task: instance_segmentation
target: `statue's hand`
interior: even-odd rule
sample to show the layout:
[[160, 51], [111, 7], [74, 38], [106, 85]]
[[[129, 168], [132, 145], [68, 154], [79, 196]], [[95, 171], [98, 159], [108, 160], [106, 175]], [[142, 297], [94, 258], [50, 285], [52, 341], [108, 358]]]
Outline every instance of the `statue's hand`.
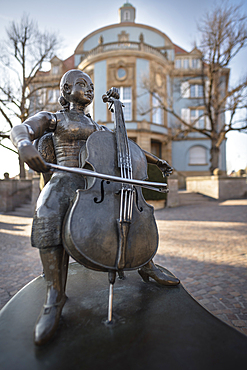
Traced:
[[110, 98], [119, 99], [119, 90], [117, 88], [113, 87], [105, 93], [102, 97], [104, 103], [111, 102]]
[[164, 177], [167, 176], [171, 175], [173, 171], [173, 168], [164, 160], [160, 159], [157, 164], [158, 167], [161, 171]]
[[27, 140], [21, 140], [18, 144], [18, 149], [20, 157], [23, 161], [27, 163], [30, 168], [37, 172], [48, 172], [49, 168], [45, 163], [37, 149], [32, 145], [31, 141]]
[[113, 87], [105, 93], [107, 94], [106, 95], [109, 97], [116, 98], [114, 99], [119, 99], [119, 92], [118, 88], [114, 87]]
[[117, 88], [113, 87], [111, 89], [111, 97], [116, 98], [114, 99], [119, 99], [119, 90]]

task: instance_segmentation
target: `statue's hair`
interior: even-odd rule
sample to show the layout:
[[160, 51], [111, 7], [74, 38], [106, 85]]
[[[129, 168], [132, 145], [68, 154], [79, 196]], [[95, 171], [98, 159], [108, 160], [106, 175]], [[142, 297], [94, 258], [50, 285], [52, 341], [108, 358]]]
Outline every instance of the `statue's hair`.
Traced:
[[62, 93], [63, 86], [67, 83], [68, 85], [72, 85], [74, 80], [74, 77], [71, 77], [75, 74], [81, 73], [82, 74], [86, 77], [90, 79], [91, 81], [91, 78], [84, 72], [80, 70], [76, 69], [74, 69], [67, 71], [62, 77], [60, 83], [60, 89]]
[[58, 100], [58, 101], [62, 107], [66, 110], [69, 110], [70, 104], [64, 97], [64, 96], [61, 95]]

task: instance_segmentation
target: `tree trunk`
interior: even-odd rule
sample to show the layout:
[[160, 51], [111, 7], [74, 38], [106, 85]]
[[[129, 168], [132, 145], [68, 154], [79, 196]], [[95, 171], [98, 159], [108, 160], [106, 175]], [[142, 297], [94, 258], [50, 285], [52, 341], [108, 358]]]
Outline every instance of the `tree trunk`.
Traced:
[[21, 159], [19, 155], [19, 161], [20, 177], [21, 179], [25, 179], [26, 178], [26, 174], [24, 166], [24, 163]]
[[213, 176], [213, 171], [217, 168], [219, 168], [219, 157], [220, 151], [219, 147], [216, 146], [216, 142], [212, 141], [211, 143], [210, 158], [210, 164], [211, 162], [210, 171]]

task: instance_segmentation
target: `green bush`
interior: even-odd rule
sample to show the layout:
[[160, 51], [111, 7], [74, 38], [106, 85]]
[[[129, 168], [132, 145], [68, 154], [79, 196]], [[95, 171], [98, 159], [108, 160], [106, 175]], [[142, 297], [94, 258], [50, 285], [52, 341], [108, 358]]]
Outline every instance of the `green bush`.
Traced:
[[[159, 182], [166, 183], [167, 179], [163, 177], [161, 172], [156, 165], [148, 164], [148, 179], [147, 181], [155, 182]], [[160, 200], [167, 199], [167, 194], [158, 192], [143, 188], [142, 190], [145, 200]]]

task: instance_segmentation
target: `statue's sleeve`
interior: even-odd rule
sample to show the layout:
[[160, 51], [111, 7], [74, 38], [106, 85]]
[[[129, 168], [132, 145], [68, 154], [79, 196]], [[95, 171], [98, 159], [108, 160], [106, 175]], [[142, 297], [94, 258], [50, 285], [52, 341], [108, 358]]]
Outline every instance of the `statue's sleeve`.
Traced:
[[32, 141], [42, 136], [46, 132], [54, 131], [56, 127], [57, 120], [56, 115], [48, 112], [39, 112], [22, 123], [22, 124], [14, 126], [12, 130], [10, 135], [12, 143], [17, 147], [20, 141], [25, 140]]

